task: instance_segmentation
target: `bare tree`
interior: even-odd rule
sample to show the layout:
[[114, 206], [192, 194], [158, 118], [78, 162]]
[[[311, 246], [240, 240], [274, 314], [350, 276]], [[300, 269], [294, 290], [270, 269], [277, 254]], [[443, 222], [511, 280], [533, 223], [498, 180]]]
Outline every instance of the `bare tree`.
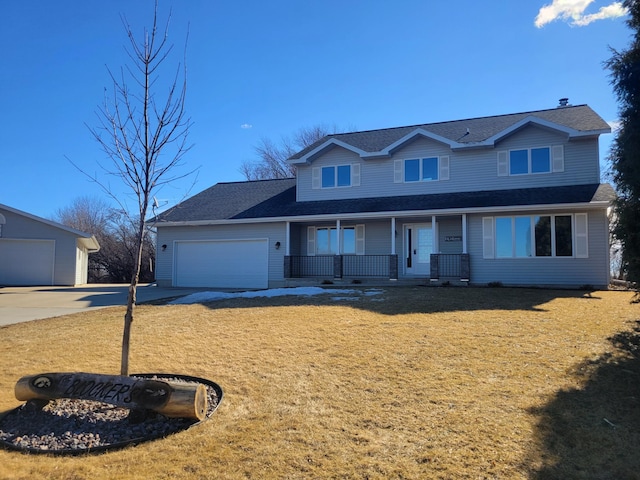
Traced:
[[107, 230], [111, 215], [111, 207], [106, 201], [98, 197], [83, 196], [75, 198], [70, 205], [57, 209], [53, 217], [55, 221], [78, 230], [98, 236]]
[[254, 162], [246, 161], [241, 164], [240, 171], [247, 180], [258, 180], [267, 179], [290, 178], [295, 176], [295, 166], [287, 162], [288, 158], [326, 136], [332, 133], [337, 133], [336, 128], [331, 129], [324, 125], [318, 125], [311, 127], [301, 128], [290, 138], [284, 136], [278, 144], [264, 137], [254, 149], [260, 159]]
[[[122, 344], [121, 375], [129, 375], [129, 348], [131, 328], [134, 318], [137, 285], [139, 280], [145, 238], [147, 234], [145, 222], [154, 193], [164, 185], [193, 172], [178, 175], [174, 174], [190, 147], [186, 144], [191, 121], [185, 110], [186, 88], [186, 63], [179, 64], [166, 78], [165, 63], [174, 47], [167, 43], [170, 14], [163, 30], [158, 29], [158, 4], [156, 0], [151, 30], [145, 28], [141, 39], [137, 40], [125, 17], [121, 17], [129, 42], [128, 54], [131, 64], [121, 68], [117, 77], [112, 71], [108, 70], [113, 86], [112, 98], [106, 96], [103, 104], [96, 113], [99, 119], [99, 127], [89, 128], [93, 136], [111, 161], [108, 166], [100, 165], [104, 172], [119, 179], [132, 191], [137, 202], [137, 211], [132, 217], [137, 222], [133, 242], [134, 265], [131, 273]], [[94, 175], [88, 175], [95, 181], [126, 210], [118, 196]], [[164, 95], [159, 94], [163, 81], [166, 86]]]

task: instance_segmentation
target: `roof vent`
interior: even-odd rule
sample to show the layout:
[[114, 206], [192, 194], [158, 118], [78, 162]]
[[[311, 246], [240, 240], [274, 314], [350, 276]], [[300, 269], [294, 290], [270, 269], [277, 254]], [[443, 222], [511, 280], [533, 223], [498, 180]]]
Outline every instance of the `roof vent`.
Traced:
[[559, 104], [558, 106], [559, 108], [564, 107], [570, 106], [568, 102], [570, 100], [567, 98], [560, 98], [559, 100]]

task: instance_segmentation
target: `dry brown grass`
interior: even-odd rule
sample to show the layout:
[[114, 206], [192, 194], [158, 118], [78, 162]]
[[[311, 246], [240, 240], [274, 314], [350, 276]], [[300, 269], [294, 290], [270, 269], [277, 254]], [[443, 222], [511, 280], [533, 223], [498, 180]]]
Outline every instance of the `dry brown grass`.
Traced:
[[[226, 393], [222, 405], [209, 421], [167, 438], [118, 451], [74, 457], [59, 457], [0, 451], [0, 479], [70, 479], [413, 478], [638, 478], [640, 470], [639, 351], [640, 306], [630, 303], [632, 293], [608, 291], [592, 292], [510, 289], [395, 287], [377, 295], [336, 301], [329, 295], [304, 298], [238, 299], [203, 305], [138, 307], [132, 335], [131, 369], [135, 372], [168, 372], [205, 377], [219, 383]], [[114, 308], [0, 328], [0, 413], [17, 406], [12, 387], [20, 376], [46, 371], [86, 371], [117, 374], [123, 309]]]

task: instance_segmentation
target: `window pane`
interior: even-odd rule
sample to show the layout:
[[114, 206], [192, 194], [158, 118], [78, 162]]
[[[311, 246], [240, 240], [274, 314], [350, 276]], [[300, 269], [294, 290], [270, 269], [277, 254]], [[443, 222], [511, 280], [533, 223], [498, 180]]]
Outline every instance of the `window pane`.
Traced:
[[572, 239], [571, 216], [568, 215], [564, 216], [555, 216], [555, 236], [556, 256], [572, 256]]
[[547, 173], [551, 171], [550, 154], [550, 148], [535, 148], [531, 150], [532, 168], [532, 173]]
[[514, 150], [510, 152], [510, 175], [523, 174], [528, 174], [528, 150]]
[[329, 240], [329, 233], [327, 228], [318, 228], [316, 231], [316, 242], [317, 248], [316, 246], [317, 251], [316, 253], [321, 255], [330, 253]]
[[507, 217], [496, 218], [496, 256], [502, 258], [513, 256], [512, 225], [512, 219]]
[[413, 159], [411, 160], [405, 160], [405, 181], [408, 182], [415, 181], [419, 181], [419, 159]]
[[422, 160], [422, 180], [438, 180], [438, 160], [437, 156], [432, 158], [426, 158]]
[[335, 167], [322, 167], [322, 187], [325, 188], [335, 187]]
[[531, 257], [531, 221], [530, 217], [517, 217], [515, 220], [515, 239], [516, 257]]
[[551, 216], [537, 216], [535, 219], [535, 236], [536, 256], [551, 256]]
[[355, 227], [347, 227], [343, 229], [343, 241], [342, 248], [344, 254], [355, 254], [356, 252], [355, 231]]
[[351, 170], [350, 165], [345, 165], [343, 166], [337, 166], [337, 175], [338, 179], [337, 182], [337, 186], [351, 186], [351, 179], [350, 172]]

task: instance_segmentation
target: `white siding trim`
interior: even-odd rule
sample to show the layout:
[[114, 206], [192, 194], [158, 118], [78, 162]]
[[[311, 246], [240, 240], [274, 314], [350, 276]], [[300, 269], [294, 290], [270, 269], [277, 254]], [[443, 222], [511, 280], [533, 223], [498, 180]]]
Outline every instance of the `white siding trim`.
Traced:
[[352, 164], [351, 167], [351, 186], [360, 186], [361, 169], [361, 165], [359, 164]]
[[563, 145], [556, 145], [551, 147], [551, 154], [552, 172], [564, 172], [564, 152]]
[[588, 215], [585, 213], [575, 213], [575, 250], [576, 248], [575, 255], [576, 258], [588, 258]]
[[365, 224], [359, 224], [355, 226], [356, 250], [356, 255], [365, 255]]
[[483, 217], [482, 221], [483, 229], [483, 258], [490, 259], [494, 258], [494, 217]]
[[450, 164], [450, 158], [447, 154], [447, 156], [441, 156], [440, 159], [439, 164], [440, 162], [439, 169], [440, 169], [439, 176], [440, 176], [439, 180], [449, 180]]
[[310, 226], [308, 227], [307, 228], [307, 255], [310, 256], [315, 256], [316, 250], [316, 242], [315, 237], [316, 231], [315, 227], [311, 226]]
[[321, 187], [321, 172], [319, 167], [313, 167], [312, 170], [312, 189], [320, 189]]
[[394, 163], [394, 183], [402, 183], [403, 181], [403, 165], [404, 161], [402, 160], [395, 160]]
[[497, 151], [497, 176], [509, 176], [509, 171], [508, 152], [506, 151]]

